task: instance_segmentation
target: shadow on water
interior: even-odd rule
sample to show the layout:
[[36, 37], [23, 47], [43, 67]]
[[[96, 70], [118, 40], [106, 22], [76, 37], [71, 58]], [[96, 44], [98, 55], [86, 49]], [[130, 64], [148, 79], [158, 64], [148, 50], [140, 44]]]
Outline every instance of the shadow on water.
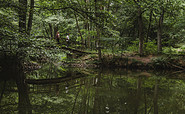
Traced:
[[[20, 114], [32, 114], [32, 111], [30, 102], [29, 98], [28, 87], [26, 83], [25, 82], [26, 77], [24, 73], [25, 72], [20, 72], [18, 71], [20, 70], [15, 67], [8, 68], [1, 70], [0, 74], [1, 78], [0, 84], [1, 84], [0, 88], [1, 92], [0, 99], [0, 112], [5, 113], [14, 113], [16, 112]], [[12, 107], [13, 105], [13, 109], [9, 110], [5, 108], [8, 107]], [[18, 95], [14, 94], [13, 93], [11, 97], [11, 92], [15, 92], [19, 94]], [[5, 98], [7, 97], [6, 94], [8, 97], [15, 98], [13, 99]], [[7, 100], [5, 103], [3, 99]], [[4, 109], [6, 109], [6, 110], [2, 110]]]
[[0, 112], [5, 113], [18, 113], [22, 114], [27, 113], [42, 113], [83, 114], [113, 114], [111, 113], [120, 114], [164, 114], [171, 113], [178, 114], [185, 112], [184, 104], [185, 106], [185, 82], [183, 78], [184, 74], [179, 74], [170, 72], [138, 71], [131, 71], [123, 69], [76, 69], [66, 68], [66, 69], [51, 67], [46, 66], [39, 70], [34, 71], [26, 74], [22, 72], [13, 72], [7, 71], [0, 74], [2, 78], [0, 82], [1, 87], [0, 90]]

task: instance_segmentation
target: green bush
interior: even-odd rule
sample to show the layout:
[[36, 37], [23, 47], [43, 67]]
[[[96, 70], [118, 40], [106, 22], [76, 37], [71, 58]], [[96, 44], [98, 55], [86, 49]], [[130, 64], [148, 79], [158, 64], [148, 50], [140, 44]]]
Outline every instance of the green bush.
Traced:
[[159, 57], [152, 59], [152, 63], [153, 67], [157, 69], [164, 68], [169, 68], [169, 69], [174, 67], [171, 65], [175, 65], [179, 66], [179, 61], [178, 63], [179, 59], [178, 57], [168, 56], [162, 56], [160, 57]]
[[140, 41], [132, 41], [132, 45], [127, 48], [128, 51], [133, 52], [138, 52], [139, 42]]
[[[156, 54], [157, 52], [157, 48], [156, 41], [149, 41], [151, 42], [144, 43], [144, 52], [147, 54]], [[127, 49], [128, 51], [133, 52], [138, 52], [139, 45], [139, 41], [138, 40], [136, 41], [132, 41], [132, 45], [130, 45]]]
[[163, 53], [168, 54], [172, 54], [177, 52], [173, 49], [175, 48], [169, 47], [164, 47], [163, 49]]
[[157, 47], [155, 39], [154, 41], [149, 41], [151, 42], [144, 43], [145, 47], [145, 53], [148, 54], [156, 54], [157, 52]]
[[153, 59], [152, 58], [152, 63], [155, 69], [156, 67], [156, 69], [163, 68], [167, 68], [168, 66], [168, 61], [169, 63], [168, 58], [164, 57], [158, 57]]

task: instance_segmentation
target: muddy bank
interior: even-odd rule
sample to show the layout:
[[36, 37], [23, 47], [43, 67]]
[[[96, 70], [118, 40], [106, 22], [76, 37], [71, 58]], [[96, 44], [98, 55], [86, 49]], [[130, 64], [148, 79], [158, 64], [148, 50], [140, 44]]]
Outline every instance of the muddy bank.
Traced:
[[185, 61], [184, 57], [176, 57], [161, 55], [163, 56], [154, 56], [150, 55], [145, 57], [141, 57], [137, 55], [133, 56], [104, 56], [102, 59], [102, 61], [101, 66], [106, 67], [120, 67], [132, 69], [155, 69], [153, 70], [160, 69], [166, 69], [181, 70], [185, 70]]
[[98, 60], [97, 56], [94, 56], [89, 55], [82, 57], [77, 60], [75, 60], [68, 62], [68, 66], [73, 67], [96, 67], [115, 68], [119, 68], [138, 69], [142, 69], [161, 70], [185, 70], [185, 57], [167, 56], [164, 55], [160, 56], [148, 55], [150, 56], [141, 57], [137, 55], [127, 56], [106, 55], [103, 56], [101, 61], [98, 61]]

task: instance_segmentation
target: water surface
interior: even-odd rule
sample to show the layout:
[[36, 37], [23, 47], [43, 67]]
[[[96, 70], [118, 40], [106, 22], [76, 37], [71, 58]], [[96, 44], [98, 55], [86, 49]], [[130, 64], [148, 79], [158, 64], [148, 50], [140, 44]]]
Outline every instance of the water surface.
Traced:
[[158, 114], [181, 114], [185, 113], [185, 86], [184, 75], [183, 73], [175, 72], [133, 71], [126, 70], [122, 69], [78, 69], [66, 68], [58, 67], [53, 65], [49, 65], [42, 68], [42, 69], [31, 72], [23, 73], [7, 72], [1, 73], [0, 88], [0, 111], [2, 114], [11, 113], [31, 113], [60, 114]]

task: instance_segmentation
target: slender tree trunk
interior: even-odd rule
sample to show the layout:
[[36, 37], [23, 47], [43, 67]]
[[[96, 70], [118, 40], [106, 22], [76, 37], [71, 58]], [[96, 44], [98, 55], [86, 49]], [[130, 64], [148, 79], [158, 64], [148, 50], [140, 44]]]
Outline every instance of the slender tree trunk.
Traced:
[[76, 19], [76, 24], [78, 31], [80, 35], [82, 44], [84, 43], [84, 40], [81, 32], [80, 29], [78, 21], [78, 19], [75, 12], [74, 11], [75, 21]]
[[26, 33], [26, 20], [27, 6], [27, 0], [19, 0], [19, 32]]
[[[43, 33], [45, 36], [46, 38], [46, 36], [45, 34], [46, 32], [48, 38], [49, 36], [49, 29], [45, 26], [45, 22], [43, 21], [42, 20], [43, 26], [44, 28]], [[44, 34], [44, 29], [45, 31], [45, 32]]]
[[[96, 25], [97, 37], [97, 41], [98, 55], [99, 60], [100, 62], [102, 58], [101, 55], [101, 48], [100, 35], [100, 29], [99, 25]], [[97, 13], [97, 8], [98, 10], [97, 4], [97, 0], [94, 0], [95, 4], [95, 16], [96, 16], [98, 21], [100, 21], [100, 20], [98, 16], [99, 16]], [[100, 7], [99, 9], [101, 9]]]
[[88, 33], [87, 40], [87, 45], [89, 49], [91, 45], [91, 43], [90, 30], [90, 23], [88, 21], [87, 26]]
[[99, 61], [101, 61], [102, 57], [101, 56], [101, 50], [100, 37], [100, 31], [98, 27], [97, 30], [97, 37], [98, 43], [97, 41], [98, 54]]
[[143, 54], [143, 49], [144, 39], [143, 26], [142, 13], [140, 6], [138, 6], [138, 18], [139, 32], [139, 53], [141, 57]]
[[147, 33], [146, 42], [148, 42], [148, 40], [150, 32], [151, 24], [152, 20], [153, 10], [151, 10], [150, 15], [148, 28]]
[[162, 54], [162, 41], [161, 43], [162, 35], [162, 27], [164, 15], [164, 7], [162, 10], [162, 13], [159, 19], [158, 27], [157, 36], [157, 45], [158, 49], [157, 47], [159, 55], [161, 52]]
[[49, 23], [50, 35], [52, 39], [53, 37], [53, 28], [51, 23]]
[[56, 35], [58, 30], [58, 25], [57, 25], [55, 26], [54, 27], [54, 36], [56, 39]]
[[[84, 29], [89, 32], [86, 32], [87, 38], [86, 36], [85, 42], [85, 46], [89, 48], [90, 48], [90, 43], [89, 30], [89, 25], [88, 16], [85, 17], [84, 25]], [[88, 4], [89, 4], [89, 0], [84, 0], [84, 5], [85, 3], [84, 7], [86, 8], [83, 8], [87, 11], [89, 11]]]
[[30, 8], [29, 15], [28, 24], [27, 28], [28, 26], [27, 31], [27, 32], [29, 36], [31, 31], [32, 25], [33, 16], [34, 10], [34, 0], [30, 0]]
[[[90, 31], [90, 22], [87, 20], [89, 20], [87, 16], [86, 19], [87, 17], [86, 26], [86, 27], [88, 31], [87, 36], [87, 46], [89, 49], [91, 44]], [[89, 2], [89, 0], [85, 0], [86, 4], [86, 10], [89, 11], [91, 9], [88, 8]]]
[[162, 47], [161, 38], [162, 31], [161, 27], [157, 26], [159, 27], [157, 33], [157, 48], [159, 55], [162, 51]]

